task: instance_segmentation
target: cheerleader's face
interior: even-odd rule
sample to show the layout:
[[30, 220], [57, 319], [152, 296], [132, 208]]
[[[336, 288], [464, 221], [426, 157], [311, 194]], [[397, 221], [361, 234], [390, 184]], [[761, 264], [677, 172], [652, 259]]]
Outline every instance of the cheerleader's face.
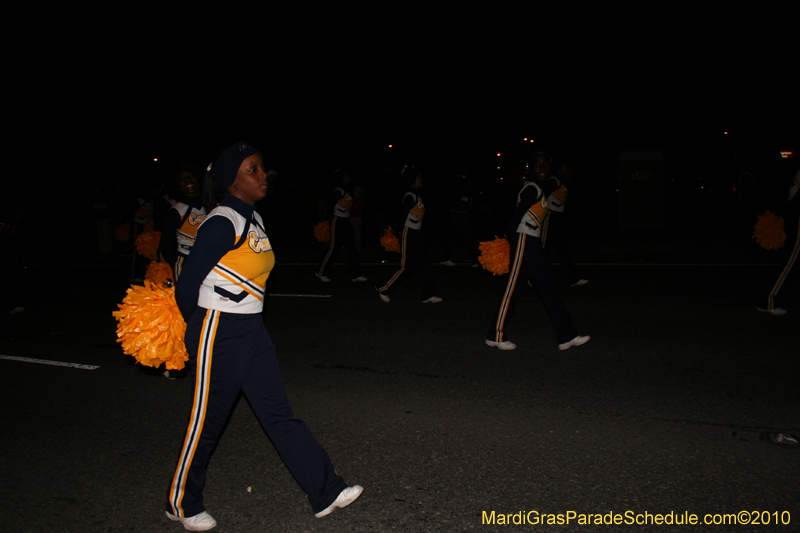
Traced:
[[257, 154], [253, 154], [245, 159], [240, 166], [235, 180], [233, 184], [228, 190], [229, 193], [238, 198], [251, 205], [255, 205], [257, 201], [263, 199], [267, 193], [267, 176], [263, 166], [261, 155]]
[[199, 196], [198, 178], [188, 171], [183, 171], [179, 174], [178, 179], [179, 187], [182, 193], [187, 196], [194, 197]]
[[547, 157], [543, 155], [537, 157], [533, 165], [533, 171], [537, 178], [541, 180], [546, 180], [549, 176], [549, 161]]

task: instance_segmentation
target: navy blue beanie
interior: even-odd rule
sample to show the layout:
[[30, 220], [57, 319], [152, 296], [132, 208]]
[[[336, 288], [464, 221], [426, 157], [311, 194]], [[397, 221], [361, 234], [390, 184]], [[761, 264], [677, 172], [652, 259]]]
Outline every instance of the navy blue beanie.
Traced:
[[542, 150], [538, 150], [531, 152], [528, 156], [528, 166], [531, 167], [535, 164], [537, 159], [541, 156], [545, 156], [549, 160], [550, 158], [548, 153]]
[[413, 185], [416, 181], [416, 180], [420, 173], [415, 167], [409, 165], [405, 165], [401, 172], [404, 182], [408, 185]]
[[243, 161], [248, 157], [254, 154], [262, 155], [258, 150], [251, 146], [246, 141], [241, 141], [229, 147], [221, 154], [211, 170], [214, 181], [221, 190], [225, 191], [234, 183], [240, 167]]

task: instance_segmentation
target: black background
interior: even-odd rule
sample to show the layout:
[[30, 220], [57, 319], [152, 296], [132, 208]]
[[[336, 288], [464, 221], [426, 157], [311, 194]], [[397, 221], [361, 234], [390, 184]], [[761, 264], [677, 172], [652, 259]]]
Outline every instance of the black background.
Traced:
[[71, 6], [39, 15], [25, 14], [10, 58], [18, 100], [25, 148], [30, 148], [30, 132], [38, 151], [58, 153], [60, 173], [75, 167], [95, 178], [135, 169], [153, 169], [145, 162], [211, 159], [223, 147], [244, 138], [263, 149], [272, 166], [315, 168], [380, 157], [390, 142], [416, 163], [494, 156], [497, 151], [519, 151], [522, 137], [529, 136], [577, 152], [601, 155], [624, 147], [686, 150], [720, 142], [724, 131], [748, 139], [761, 130], [784, 144], [793, 143], [797, 98], [788, 81], [797, 70], [797, 47], [790, 44], [789, 14], [778, 9], [726, 10], [710, 8], [677, 10], [674, 5], [619, 3], [585, 7], [528, 5], [514, 8], [436, 4], [424, 9], [378, 5], [356, 8], [297, 5], [270, 8], [226, 5], [146, 10], [134, 6], [82, 9]]

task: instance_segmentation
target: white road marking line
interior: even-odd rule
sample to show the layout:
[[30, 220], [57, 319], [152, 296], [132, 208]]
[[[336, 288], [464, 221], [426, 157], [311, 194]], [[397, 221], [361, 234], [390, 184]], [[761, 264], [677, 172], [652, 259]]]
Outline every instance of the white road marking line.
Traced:
[[29, 358], [12, 356], [0, 355], [0, 359], [10, 360], [33, 363], [67, 367], [91, 370], [99, 368], [99, 366], [81, 364], [47, 360]]

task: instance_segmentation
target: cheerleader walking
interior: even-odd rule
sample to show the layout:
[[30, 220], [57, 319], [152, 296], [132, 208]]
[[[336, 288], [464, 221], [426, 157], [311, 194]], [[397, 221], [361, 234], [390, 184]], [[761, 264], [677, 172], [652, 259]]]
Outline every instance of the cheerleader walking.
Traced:
[[336, 472], [327, 454], [302, 421], [294, 418], [283, 384], [273, 344], [265, 328], [261, 313], [266, 282], [276, 260], [260, 216], [254, 209], [255, 203], [266, 196], [267, 182], [260, 153], [245, 142], [240, 142], [223, 152], [212, 171], [215, 182], [227, 193], [219, 205], [210, 212], [198, 231], [194, 246], [176, 286], [176, 300], [187, 325], [185, 342], [195, 374], [195, 391], [188, 428], [168, 494], [167, 517], [191, 531], [207, 531], [216, 526], [216, 521], [205, 509], [203, 497], [207, 463], [239, 392], [243, 392], [276, 449], [297, 482], [307, 495], [313, 512], [321, 517], [348, 505], [360, 496], [363, 489], [357, 485], [349, 487]]
[[546, 154], [540, 152], [533, 154], [528, 178], [524, 183], [517, 199], [517, 206], [509, 231], [511, 248], [510, 257], [511, 262], [508, 282], [488, 332], [485, 344], [503, 350], [513, 350], [517, 345], [506, 338], [505, 329], [527, 281], [531, 283], [537, 291], [555, 329], [559, 349], [564, 350], [584, 344], [590, 340], [590, 336], [580, 336], [575, 325], [558, 292], [549, 262], [544, 252], [541, 237], [543, 223], [548, 213], [547, 200], [550, 192], [543, 189], [549, 173], [549, 160]]
[[350, 222], [351, 214], [351, 208], [354, 202], [353, 192], [349, 173], [345, 173], [342, 177], [342, 184], [333, 191], [334, 208], [330, 226], [331, 241], [329, 249], [315, 275], [323, 282], [329, 282], [330, 278], [326, 274], [327, 269], [333, 262], [343, 248], [347, 249], [351, 281], [356, 282], [364, 282], [368, 279], [362, 275], [360, 261], [353, 227]]
[[403, 210], [405, 214], [404, 225], [400, 241], [401, 247], [401, 254], [400, 269], [393, 274], [383, 285], [376, 286], [380, 299], [387, 303], [391, 301], [388, 294], [408, 278], [411, 272], [410, 267], [416, 265], [420, 268], [423, 277], [422, 292], [422, 303], [440, 303], [443, 298], [436, 296], [436, 287], [431, 258], [428, 253], [425, 235], [422, 230], [425, 211], [425, 206], [419, 191], [422, 186], [422, 175], [412, 167], [406, 167], [403, 171], [403, 176], [411, 186], [403, 198]]
[[795, 175], [793, 184], [789, 191], [788, 199], [787, 218], [792, 219], [796, 219], [797, 223], [790, 226], [790, 229], [795, 231], [793, 248], [789, 253], [787, 260], [776, 281], [769, 293], [767, 297], [767, 308], [758, 308], [759, 311], [778, 316], [787, 314], [786, 309], [776, 306], [775, 299], [785, 284], [790, 273], [795, 265], [800, 254], [800, 195], [798, 191], [800, 188], [800, 170]]

